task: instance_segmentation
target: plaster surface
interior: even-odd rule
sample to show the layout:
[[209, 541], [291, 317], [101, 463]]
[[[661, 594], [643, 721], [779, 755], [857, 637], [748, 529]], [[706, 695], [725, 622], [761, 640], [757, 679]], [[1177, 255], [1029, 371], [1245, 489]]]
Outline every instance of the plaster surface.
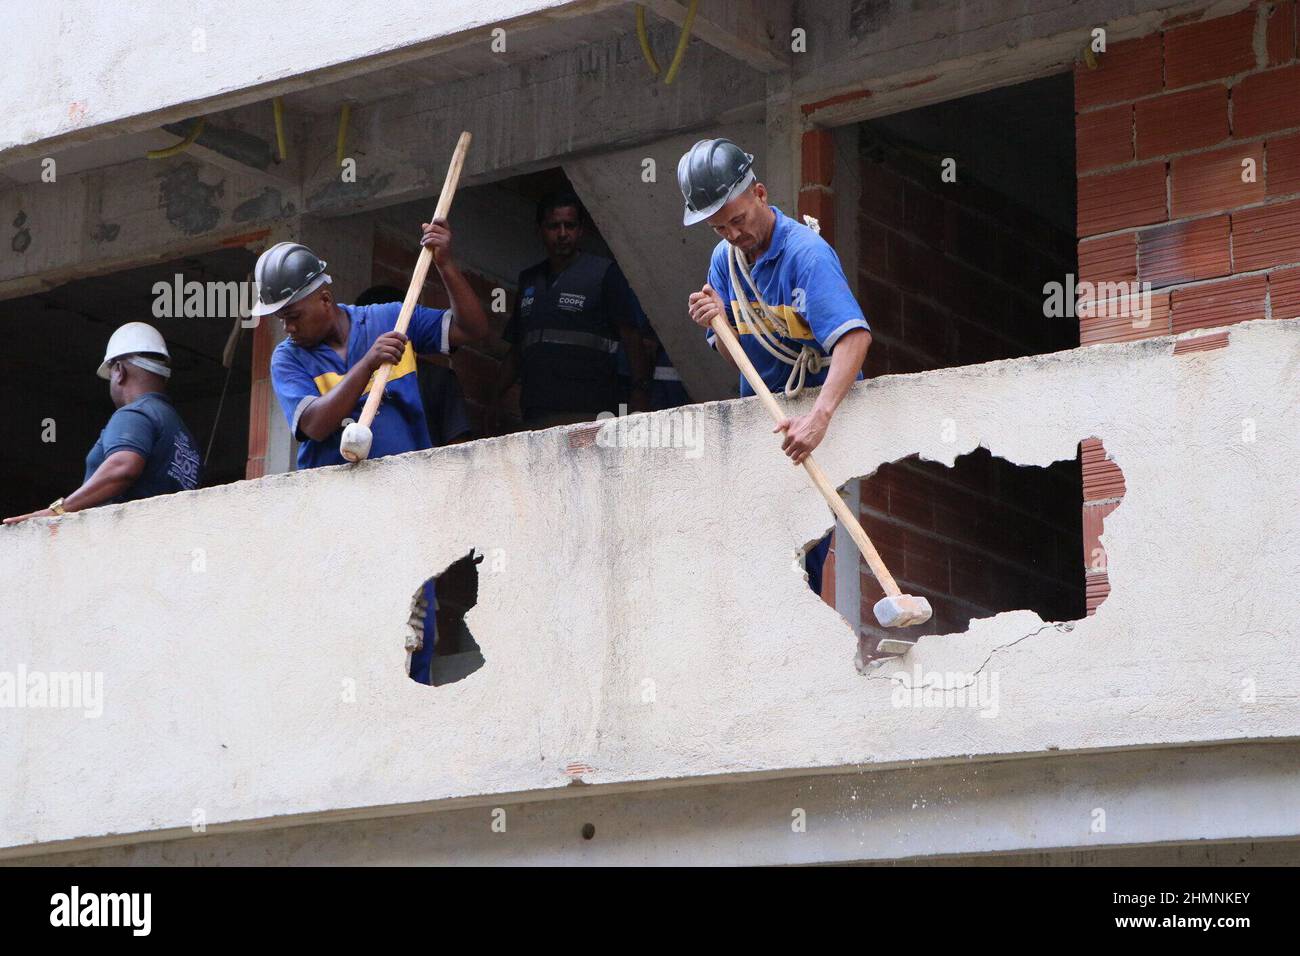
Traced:
[[[1128, 491], [1104, 532], [1112, 592], [1096, 616], [1066, 625], [1020, 610], [973, 622], [966, 634], [924, 638], [904, 659], [863, 676], [853, 666], [855, 639], [843, 620], [808, 591], [792, 557], [832, 522], [804, 474], [780, 456], [761, 405], [749, 399], [693, 407], [702, 450], [600, 447], [576, 429], [527, 433], [337, 468], [281, 475], [0, 530], [0, 580], [5, 582], [0, 667], [102, 673], [103, 715], [93, 719], [74, 709], [0, 709], [0, 848], [187, 829], [198, 810], [209, 825], [356, 815], [563, 794], [573, 781], [627, 788], [807, 775], [925, 762], [1295, 737], [1300, 727], [1295, 694], [1300, 524], [1293, 497], [1300, 456], [1300, 319], [1234, 325], [1227, 348], [1174, 356], [1169, 337], [858, 383], [843, 404], [817, 457], [835, 484], [911, 454], [947, 463], [981, 445], [1021, 466], [1075, 458], [1079, 440], [1096, 435], [1123, 469]], [[430, 690], [404, 676], [403, 627], [415, 588], [473, 547], [486, 554], [469, 623], [487, 664], [465, 681]], [[997, 709], [896, 706], [892, 670], [998, 675]]]
[[140, 0], [127, 5], [97, 3], [93, 0], [64, 0], [57, 4], [8, 5], [5, 12], [11, 59], [0, 83], [4, 101], [11, 106], [0, 118], [0, 152], [188, 104], [203, 104], [234, 93], [355, 64], [362, 64], [407, 48], [417, 50], [442, 38], [539, 13], [552, 15], [573, 4], [571, 0], [494, 0], [489, 6], [475, 0], [439, 0], [434, 15], [429, 4], [420, 0], [357, 0], [331, 13], [309, 0], [284, 0], [271, 4], [250, 0], [228, 0], [220, 4], [171, 0]]

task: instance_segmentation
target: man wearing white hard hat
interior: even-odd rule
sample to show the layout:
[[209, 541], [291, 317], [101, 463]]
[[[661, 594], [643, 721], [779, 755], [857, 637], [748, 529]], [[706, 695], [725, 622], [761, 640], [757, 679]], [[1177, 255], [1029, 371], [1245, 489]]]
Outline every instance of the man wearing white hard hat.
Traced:
[[111, 337], [97, 374], [109, 382], [110, 397], [117, 408], [88, 456], [83, 483], [77, 490], [38, 511], [5, 519], [4, 524], [16, 524], [31, 518], [52, 517], [110, 503], [116, 503], [196, 488], [200, 478], [200, 458], [191, 434], [165, 394], [166, 383], [171, 374], [169, 353], [162, 335], [150, 325], [134, 321], [117, 329]]

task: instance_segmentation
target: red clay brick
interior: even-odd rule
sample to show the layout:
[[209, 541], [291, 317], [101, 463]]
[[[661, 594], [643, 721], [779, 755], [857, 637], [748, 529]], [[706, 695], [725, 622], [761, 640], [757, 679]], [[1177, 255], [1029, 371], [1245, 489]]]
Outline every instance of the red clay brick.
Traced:
[[1294, 0], [1273, 3], [1267, 13], [1266, 45], [1268, 58], [1268, 65], [1273, 66], [1288, 62], [1296, 57], [1296, 17]]
[[1236, 74], [1257, 66], [1253, 44], [1256, 15], [1255, 9], [1248, 9], [1240, 13], [1170, 30], [1164, 36], [1165, 87], [1174, 89]]
[[1290, 136], [1268, 140], [1266, 144], [1267, 164], [1266, 190], [1269, 197], [1300, 193], [1300, 133]]
[[861, 211], [874, 218], [887, 224], [897, 224], [902, 214], [904, 179], [880, 163], [863, 163], [862, 170], [861, 203]]
[[811, 216], [819, 220], [820, 235], [829, 244], [834, 245], [835, 235], [835, 206], [833, 194], [827, 190], [819, 187], [801, 188], [798, 198], [798, 210], [800, 221], [805, 214]]
[[816, 185], [831, 186], [834, 170], [834, 142], [832, 130], [827, 129], [813, 129], [803, 133], [801, 143], [801, 169], [802, 183], [806, 185]]
[[940, 592], [947, 592], [951, 589], [948, 560], [948, 549], [940, 540], [924, 535], [918, 534], [910, 530], [905, 532], [904, 543], [904, 566], [901, 573], [910, 581]]
[[1289, 66], [1268, 70], [1244, 78], [1232, 88], [1233, 113], [1233, 134], [1238, 137], [1249, 137], [1300, 126], [1300, 63]]
[[1191, 329], [1217, 327], [1265, 317], [1266, 277], [1261, 275], [1221, 281], [1202, 286], [1173, 291], [1171, 321], [1173, 333], [1177, 334]]
[[[1171, 163], [1171, 193], [1172, 217], [1177, 219], [1209, 212], [1219, 212], [1261, 201], [1265, 195], [1262, 143], [1251, 143], [1173, 159]], [[1243, 182], [1244, 168], [1243, 163], [1248, 157], [1255, 161], [1255, 178], [1253, 182]]]
[[1158, 32], [1139, 39], [1123, 41], [1110, 46], [1106, 53], [1100, 55], [1098, 68], [1091, 69], [1084, 63], [1075, 64], [1075, 105], [1078, 110], [1101, 105], [1127, 101], [1162, 90], [1162, 36]]
[[[1133, 106], [1129, 104], [1079, 114], [1076, 119], [1076, 164], [1078, 172], [1085, 172], [1128, 162], [1134, 158], [1133, 139]], [[1226, 98], [1225, 94], [1225, 131], [1226, 127]]]
[[257, 380], [252, 383], [249, 402], [249, 423], [248, 454], [249, 458], [264, 458], [268, 449], [269, 416], [271, 405], [271, 386], [269, 380]]
[[1089, 236], [1124, 228], [1161, 222], [1167, 220], [1166, 205], [1165, 164], [1157, 161], [1118, 172], [1095, 174], [1081, 177], [1078, 182], [1078, 229], [1080, 236]]
[[1192, 352], [1210, 351], [1226, 347], [1229, 341], [1229, 333], [1225, 332], [1202, 334], [1180, 339], [1175, 344], [1171, 354], [1180, 355]]
[[1080, 454], [1084, 488], [1084, 502], [1124, 497], [1126, 489], [1125, 481], [1121, 469], [1108, 455], [1101, 440], [1089, 437], [1081, 442]]
[[1229, 241], [1230, 229], [1229, 216], [1223, 215], [1211, 218], [1172, 224], [1141, 231], [1138, 242], [1138, 280], [1152, 282], [1155, 287], [1227, 275], [1231, 272]]
[[1103, 313], [1101, 302], [1080, 307], [1080, 346], [1105, 342], [1123, 342], [1170, 334], [1170, 292], [1152, 293], [1148, 304], [1150, 315], [1143, 315], [1144, 304], [1139, 296], [1124, 300], [1105, 300]]
[[1121, 281], [1135, 281], [1137, 274], [1137, 246], [1135, 233], [1127, 233], [1105, 238], [1081, 241], [1078, 245], [1078, 274], [1080, 282]]
[[1268, 280], [1272, 319], [1288, 319], [1300, 317], [1300, 267], [1273, 272], [1268, 275]]
[[[1083, 508], [1083, 553], [1084, 569], [1105, 571], [1105, 554], [1098, 538], [1104, 530], [1104, 519], [1121, 505], [1118, 500], [1105, 503], [1086, 503]], [[1100, 563], [1100, 567], [1093, 568], [1096, 563]]]
[[1300, 262], [1300, 199], [1240, 211], [1232, 215], [1233, 272], [1243, 272]]
[[1086, 577], [1086, 612], [1088, 616], [1094, 615], [1100, 605], [1108, 596], [1110, 590], [1107, 573], [1089, 573]]
[[1227, 86], [1215, 85], [1143, 100], [1136, 104], [1136, 155], [1139, 160], [1209, 146], [1226, 139], [1229, 134]]
[[889, 513], [896, 520], [921, 529], [932, 529], [933, 522], [932, 496], [926, 488], [920, 487], [918, 482], [910, 481], [903, 483], [892, 483], [890, 490]]
[[945, 202], [942, 198], [924, 187], [909, 181], [904, 188], [904, 209], [902, 223], [905, 232], [932, 248], [942, 248], [945, 229]]

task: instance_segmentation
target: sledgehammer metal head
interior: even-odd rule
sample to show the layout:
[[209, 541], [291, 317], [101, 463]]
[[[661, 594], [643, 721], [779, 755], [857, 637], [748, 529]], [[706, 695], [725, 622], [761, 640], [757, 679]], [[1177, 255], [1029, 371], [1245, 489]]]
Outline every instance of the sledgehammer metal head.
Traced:
[[344, 458], [351, 462], [356, 462], [367, 458], [370, 451], [373, 437], [371, 429], [356, 422], [349, 422], [344, 429], [340, 442], [340, 451]]
[[932, 617], [932, 610], [927, 598], [908, 595], [885, 596], [874, 605], [873, 611], [880, 624], [885, 627], [902, 627], [925, 623]]

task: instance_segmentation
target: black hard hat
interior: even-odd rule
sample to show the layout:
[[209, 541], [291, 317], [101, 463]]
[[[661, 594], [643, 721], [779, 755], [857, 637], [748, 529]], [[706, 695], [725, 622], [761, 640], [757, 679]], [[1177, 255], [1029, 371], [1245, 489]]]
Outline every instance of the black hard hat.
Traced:
[[271, 315], [288, 305], [300, 300], [332, 280], [324, 272], [327, 264], [303, 244], [291, 242], [281, 242], [264, 251], [256, 263], [254, 276], [257, 286], [258, 300], [251, 310], [253, 316]]
[[677, 171], [678, 183], [686, 203], [683, 224], [690, 225], [706, 220], [753, 183], [755, 177], [752, 171], [753, 155], [746, 153], [728, 139], [699, 140], [680, 160]]

